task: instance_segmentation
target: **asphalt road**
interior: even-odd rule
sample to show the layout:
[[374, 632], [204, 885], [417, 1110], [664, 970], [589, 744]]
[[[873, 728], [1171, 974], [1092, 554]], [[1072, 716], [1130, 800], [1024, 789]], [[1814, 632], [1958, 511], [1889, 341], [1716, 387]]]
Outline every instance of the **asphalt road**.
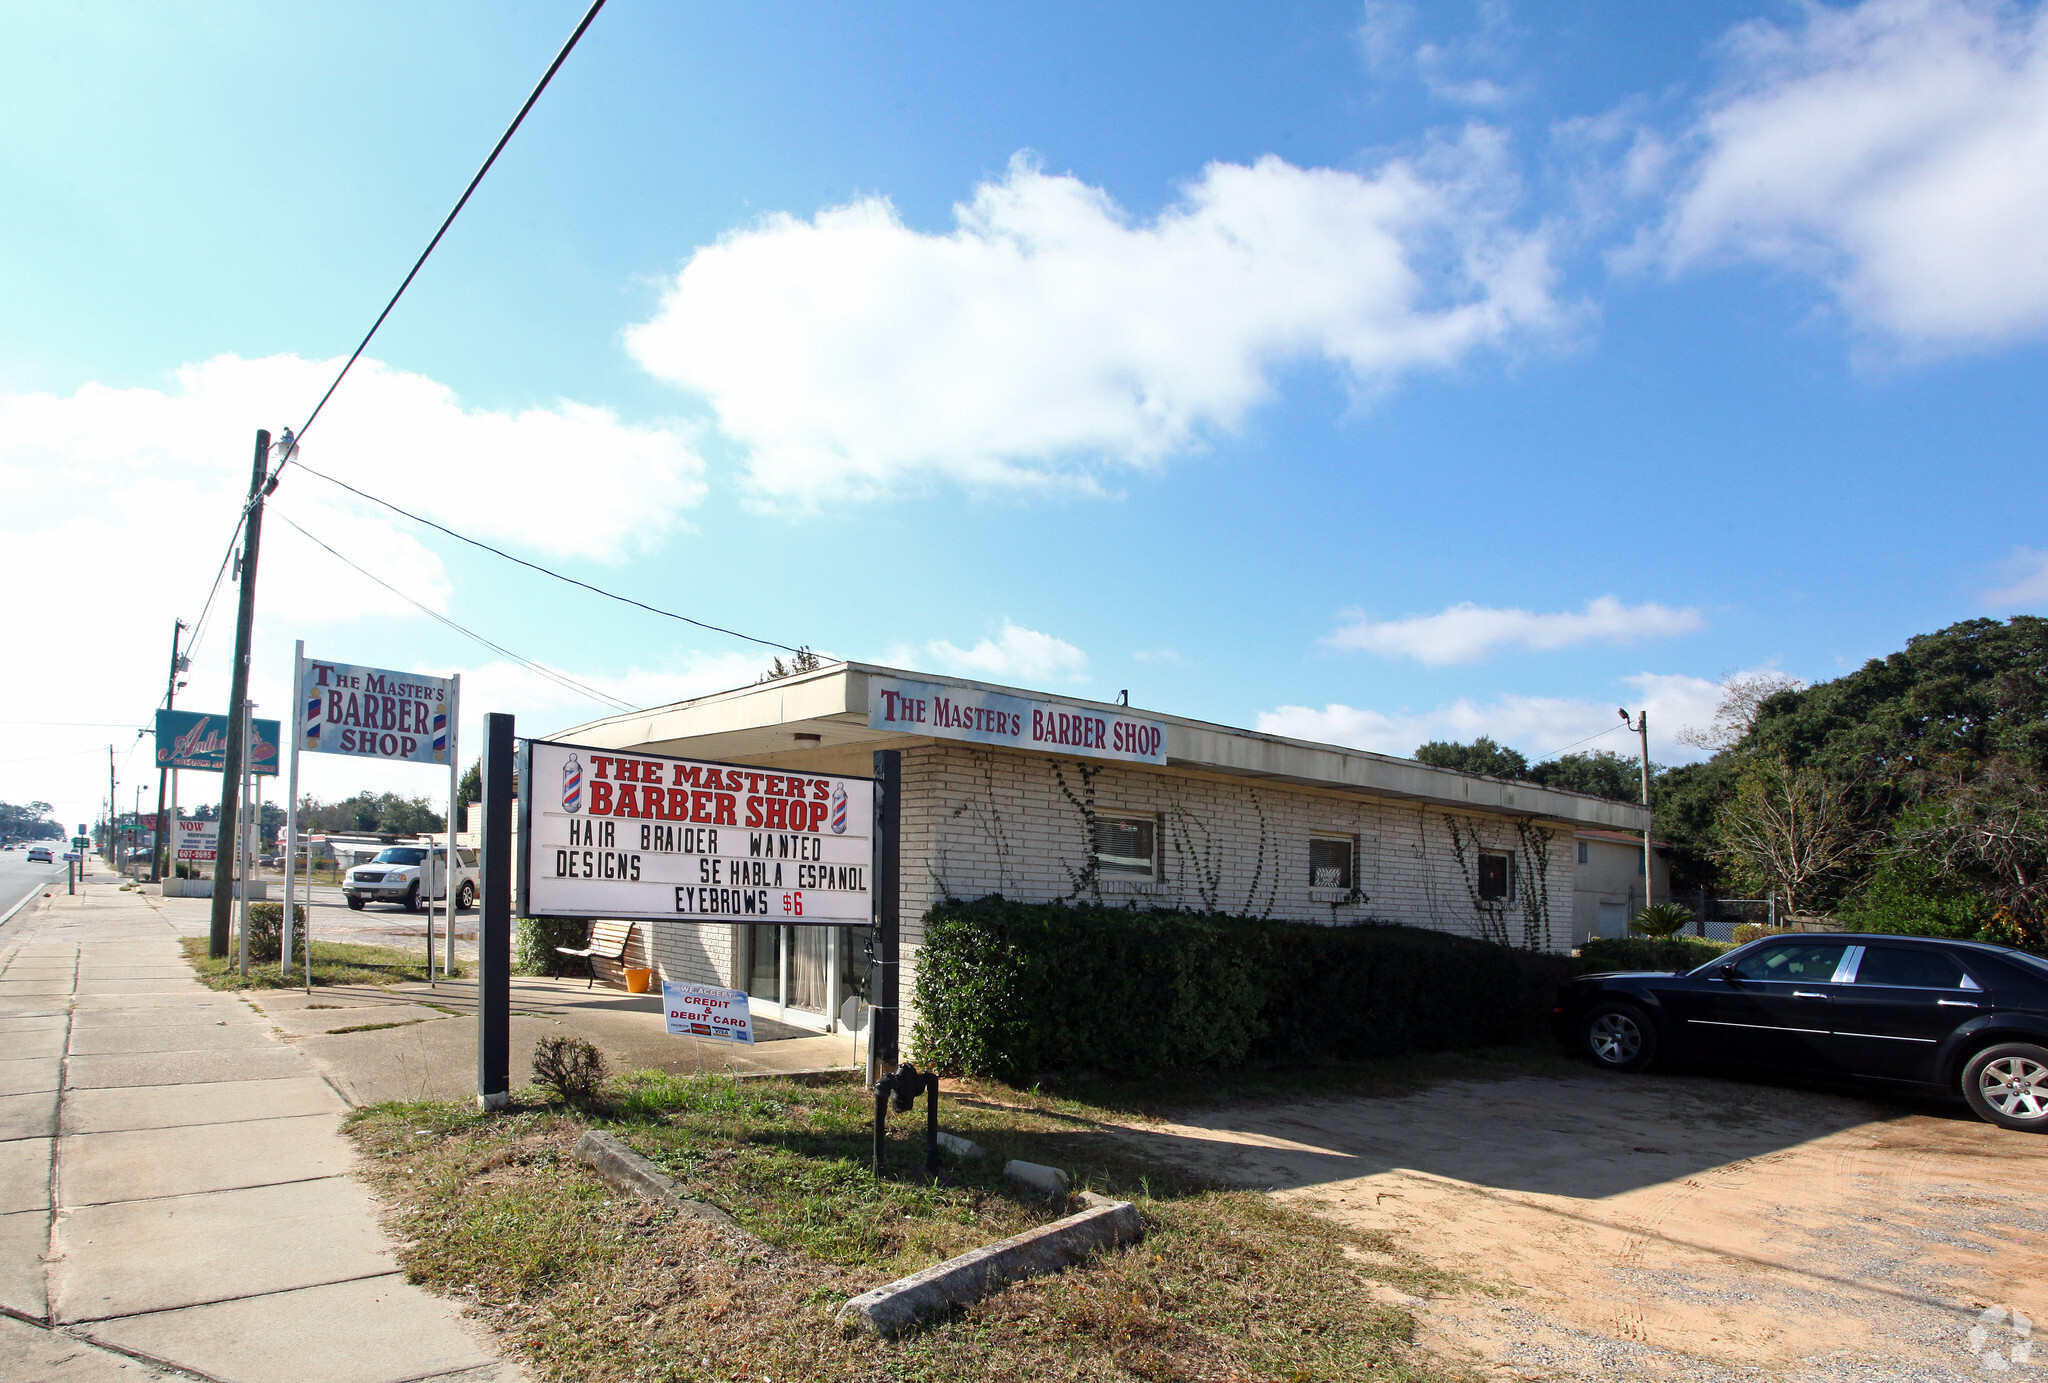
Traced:
[[51, 865], [30, 864], [27, 859], [27, 847], [18, 847], [12, 851], [0, 851], [0, 919], [4, 919], [15, 907], [39, 888], [53, 882], [61, 888], [66, 881], [66, 867], [61, 858], [61, 850], [52, 843], [57, 862]]

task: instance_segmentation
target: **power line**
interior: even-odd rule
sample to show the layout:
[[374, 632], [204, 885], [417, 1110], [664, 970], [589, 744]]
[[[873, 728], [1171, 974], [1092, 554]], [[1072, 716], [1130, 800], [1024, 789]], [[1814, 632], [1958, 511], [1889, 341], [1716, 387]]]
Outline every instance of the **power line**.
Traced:
[[1573, 742], [1553, 752], [1554, 756], [1561, 755], [1568, 750], [1615, 732], [1629, 727], [1623, 725], [1616, 725]]
[[[595, 0], [540, 79], [393, 295], [298, 431], [293, 441], [302, 439], [402, 297], [526, 117], [606, 2]], [[266, 495], [294, 456], [289, 444], [283, 457], [265, 489]]]
[[274, 511], [280, 519], [342, 563], [439, 622], [493, 651], [522, 665], [566, 689], [623, 710], [633, 709], [630, 705], [545, 666], [511, 651], [439, 613], [353, 562], [280, 511]]
[[801, 654], [809, 650], [719, 626], [649, 604], [594, 585], [517, 556], [410, 511], [315, 469], [301, 460], [296, 462], [299, 469], [362, 498], [432, 529], [513, 563], [612, 600], [702, 629], [763, 646]]

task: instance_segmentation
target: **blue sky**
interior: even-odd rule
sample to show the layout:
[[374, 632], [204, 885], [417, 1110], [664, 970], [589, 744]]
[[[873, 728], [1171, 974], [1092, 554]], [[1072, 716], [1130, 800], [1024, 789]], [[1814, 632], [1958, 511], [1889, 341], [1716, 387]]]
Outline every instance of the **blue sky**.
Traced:
[[[2048, 540], [2038, 496], [2048, 393], [2048, 36], [2039, 7], [1941, 0], [1860, 4], [1063, 6], [673, 5], [613, 0], [306, 443], [306, 462], [527, 557], [698, 617], [832, 654], [970, 675], [1404, 753], [1424, 738], [1492, 733], [1539, 755], [1609, 728], [1616, 705], [1651, 706], [1659, 759], [1693, 753], [1663, 733], [1710, 718], [1719, 677], [1757, 668], [1822, 680], [1951, 621], [2048, 605]], [[299, 422], [581, 12], [575, 4], [300, 7], [77, 4], [0, 14], [0, 470], [7, 573], [26, 617], [0, 704], [0, 798], [49, 798], [82, 820], [102, 796], [108, 738], [125, 761], [159, 696], [171, 620], [197, 617], [232, 527], [254, 429]], [[749, 681], [771, 653], [607, 605], [469, 550], [296, 474], [275, 509], [429, 608], [630, 705]], [[505, 708], [542, 733], [603, 712], [438, 625], [273, 520], [265, 532], [255, 688], [278, 709], [294, 637], [325, 658], [466, 674], [466, 716]], [[223, 588], [180, 704], [225, 703], [233, 589]], [[319, 761], [308, 788], [444, 791], [432, 774]]]

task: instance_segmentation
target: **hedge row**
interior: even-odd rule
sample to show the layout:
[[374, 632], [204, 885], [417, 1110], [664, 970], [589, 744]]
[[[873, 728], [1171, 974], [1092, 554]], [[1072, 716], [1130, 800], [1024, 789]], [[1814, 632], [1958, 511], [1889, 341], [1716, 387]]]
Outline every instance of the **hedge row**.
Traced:
[[912, 1051], [941, 1070], [1024, 1083], [1043, 1073], [1086, 1069], [1135, 1076], [1161, 1070], [1229, 1067], [1260, 1059], [1357, 1058], [1501, 1044], [1543, 1032], [1554, 987], [1577, 968], [1567, 957], [1525, 952], [1434, 931], [1379, 923], [1346, 926], [1264, 921], [1222, 914], [1150, 912], [1090, 905], [1026, 904], [995, 896], [970, 902], [948, 901], [927, 913], [918, 961]]
[[1589, 973], [1608, 971], [1653, 971], [1690, 970], [1706, 964], [1733, 947], [1733, 943], [1724, 943], [1698, 938], [1660, 938], [1590, 938], [1579, 949], [1580, 969]]

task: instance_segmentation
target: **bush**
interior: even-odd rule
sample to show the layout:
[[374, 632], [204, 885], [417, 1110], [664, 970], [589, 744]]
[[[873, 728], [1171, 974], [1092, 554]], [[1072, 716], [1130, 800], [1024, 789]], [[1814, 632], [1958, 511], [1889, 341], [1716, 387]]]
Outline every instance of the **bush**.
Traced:
[[1534, 954], [1428, 930], [1371, 923], [1345, 926], [1266, 921], [1213, 913], [1170, 913], [1085, 905], [1016, 903], [996, 896], [971, 902], [947, 901], [927, 913], [916, 981], [917, 1022], [910, 1039], [917, 1058], [945, 1071], [1026, 1083], [1041, 1073], [1083, 1069], [1135, 1076], [1162, 1070], [1231, 1067], [1253, 1059], [1355, 1058], [1500, 1044], [1542, 1032], [1554, 988], [1573, 968], [1565, 957]]
[[1791, 925], [1772, 925], [1757, 923], [1740, 923], [1733, 929], [1733, 939], [1735, 944], [1740, 945], [1768, 936], [1789, 935], [1795, 930]]
[[1630, 924], [1631, 931], [1643, 936], [1659, 939], [1670, 938], [1695, 920], [1692, 910], [1675, 903], [1649, 905], [1639, 911]]
[[584, 946], [590, 923], [581, 919], [542, 917], [518, 919], [515, 927], [513, 968], [518, 973], [529, 975], [561, 975], [580, 972], [583, 967], [582, 960], [559, 955], [555, 947], [566, 946], [579, 949]]
[[[254, 902], [249, 905], [248, 922], [248, 936], [249, 956], [252, 961], [273, 962], [281, 960], [283, 902]], [[298, 937], [304, 937], [305, 904], [294, 904], [294, 919]], [[304, 944], [295, 940], [295, 946]]]
[[571, 1104], [586, 1104], [596, 1096], [606, 1077], [606, 1065], [601, 1052], [585, 1039], [563, 1035], [543, 1038], [535, 1047], [532, 1068], [534, 1082]]
[[1614, 971], [1684, 971], [1706, 964], [1732, 948], [1733, 944], [1694, 938], [1638, 938], [1592, 938], [1582, 945], [1578, 953], [1582, 968], [1587, 974]]

